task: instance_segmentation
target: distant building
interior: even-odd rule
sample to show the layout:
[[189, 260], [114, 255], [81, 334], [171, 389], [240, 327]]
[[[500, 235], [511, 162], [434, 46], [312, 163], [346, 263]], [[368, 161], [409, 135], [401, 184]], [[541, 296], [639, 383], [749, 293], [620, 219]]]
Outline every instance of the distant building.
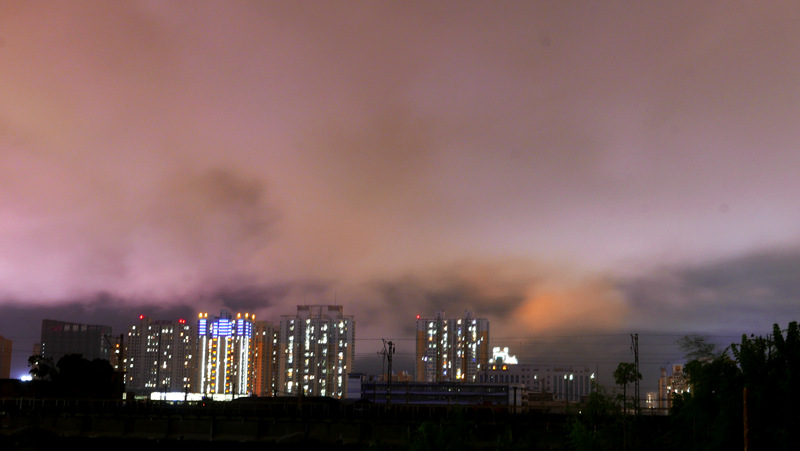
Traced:
[[148, 394], [156, 391], [169, 392], [193, 392], [197, 390], [197, 337], [195, 326], [183, 319], [175, 320], [154, 320], [142, 314], [138, 323], [131, 326], [125, 340], [124, 363], [126, 391], [138, 394]]
[[9, 339], [7, 339], [0, 335], [0, 379], [6, 379], [10, 378], [12, 347], [13, 342]]
[[218, 318], [209, 321], [207, 313], [200, 313], [198, 323], [199, 348], [198, 352], [199, 362], [198, 388], [201, 393], [208, 394], [243, 395], [252, 394], [253, 390], [252, 382], [253, 364], [252, 356], [253, 324], [255, 317], [245, 313], [243, 317], [240, 312], [234, 319], [229, 312], [223, 311]]
[[347, 374], [353, 371], [355, 348], [355, 321], [353, 317], [344, 315], [342, 305], [302, 305], [297, 307], [296, 315], [281, 315], [278, 357], [278, 385], [277, 390], [280, 395], [296, 395], [301, 393], [307, 396], [328, 396], [342, 399], [347, 391]]
[[485, 383], [512, 384], [521, 384], [528, 394], [538, 399], [573, 402], [579, 402], [592, 392], [592, 385], [596, 376], [591, 368], [585, 366], [561, 365], [519, 364], [517, 358], [509, 353], [508, 348], [494, 347], [492, 361], [478, 377], [478, 382]]
[[40, 353], [45, 358], [52, 359], [53, 364], [57, 364], [61, 357], [71, 354], [79, 354], [88, 360], [101, 359], [111, 361], [114, 340], [111, 327], [103, 325], [90, 325], [46, 319], [42, 321]]
[[482, 383], [521, 384], [525, 387], [528, 393], [546, 395], [556, 401], [580, 402], [582, 398], [591, 394], [593, 382], [596, 376], [590, 368], [583, 366], [559, 365], [546, 366], [535, 364], [514, 364], [497, 363], [489, 365], [479, 376], [478, 381]]
[[688, 379], [684, 373], [684, 368], [682, 364], [673, 364], [671, 367], [671, 374], [667, 375], [667, 369], [662, 367], [658, 385], [658, 409], [663, 412], [668, 412], [672, 405], [673, 396], [689, 392], [690, 390]]
[[645, 396], [644, 403], [644, 408], [652, 413], [658, 412], [658, 392], [647, 392]]
[[110, 362], [115, 372], [124, 372], [124, 364], [125, 366], [124, 357], [124, 335], [117, 336], [113, 341], [112, 353]]
[[476, 382], [478, 373], [487, 367], [489, 359], [489, 321], [485, 319], [475, 318], [471, 312], [465, 312], [462, 318], [446, 318], [443, 311], [434, 318], [416, 318], [416, 381], [421, 382], [444, 382], [448, 381], [469, 382]]
[[273, 324], [265, 321], [254, 321], [253, 354], [253, 394], [257, 396], [274, 396], [278, 390], [278, 363], [277, 365], [279, 331]]

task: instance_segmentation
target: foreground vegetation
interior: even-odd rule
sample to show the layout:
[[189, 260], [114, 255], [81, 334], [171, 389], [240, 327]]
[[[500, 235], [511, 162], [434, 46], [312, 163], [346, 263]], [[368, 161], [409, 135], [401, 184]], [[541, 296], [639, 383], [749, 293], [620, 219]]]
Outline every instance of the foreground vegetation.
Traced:
[[740, 342], [718, 351], [701, 337], [685, 337], [680, 343], [690, 361], [684, 367], [690, 382], [690, 392], [675, 396], [670, 413], [669, 427], [665, 430], [642, 429], [639, 424], [640, 419], [626, 415], [611, 396], [601, 389], [592, 394], [584, 413], [574, 417], [569, 430], [568, 444], [574, 450], [669, 449], [696, 450], [791, 450], [800, 447], [800, 414], [798, 410], [800, 398], [800, 329], [797, 322], [791, 322], [785, 331], [775, 324], [771, 334], [764, 336], [743, 335]]
[[692, 392], [676, 397], [671, 413], [673, 421], [673, 439], [690, 450], [743, 449], [757, 449], [781, 450], [798, 449], [799, 402], [800, 398], [800, 329], [797, 322], [791, 322], [784, 332], [775, 324], [772, 333], [766, 336], [742, 336], [740, 344], [734, 344], [720, 353], [702, 353], [685, 366], [692, 385]]

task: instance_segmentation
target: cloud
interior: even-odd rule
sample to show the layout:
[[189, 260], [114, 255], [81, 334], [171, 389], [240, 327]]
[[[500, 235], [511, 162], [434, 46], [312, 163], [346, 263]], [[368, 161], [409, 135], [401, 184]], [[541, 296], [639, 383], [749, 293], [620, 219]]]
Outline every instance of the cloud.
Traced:
[[592, 333], [624, 330], [628, 323], [629, 307], [627, 301], [611, 279], [595, 276], [580, 280], [556, 283], [545, 283], [531, 288], [522, 303], [513, 315], [520, 330], [527, 330], [532, 335], [551, 334], [555, 332]]
[[278, 217], [277, 209], [268, 199], [266, 181], [262, 178], [249, 178], [245, 175], [229, 169], [214, 168], [197, 173], [181, 172], [167, 177], [154, 193], [149, 202], [145, 202], [144, 221], [139, 224], [145, 239], [151, 238], [155, 241], [152, 246], [161, 246], [182, 254], [173, 264], [178, 265], [207, 267], [204, 276], [209, 277], [212, 271], [223, 274], [249, 268], [249, 259], [263, 251], [271, 239], [275, 237], [273, 226]]
[[791, 315], [793, 256], [758, 250], [797, 246], [798, 214], [798, 91], [791, 64], [798, 56], [797, 5], [742, 4], [728, 10], [691, 1], [636, 6], [530, 2], [501, 5], [449, 3], [402, 5], [349, 3], [310, 8], [304, 3], [200, 2], [192, 6], [142, 1], [114, 4], [45, 5], [22, 1], [2, 7], [0, 45], [0, 159], [0, 304], [56, 307], [105, 293], [118, 305], [186, 304], [195, 309], [258, 309], [260, 319], [294, 312], [294, 304], [339, 302], [358, 318], [361, 337], [407, 336], [416, 314], [473, 312], [493, 320], [495, 337], [632, 329], [760, 327], [761, 318]]
[[632, 322], [649, 330], [673, 330], [679, 329], [700, 333], [752, 333], [761, 334], [770, 329], [773, 323], [782, 324], [795, 319], [800, 313], [797, 307], [797, 295], [800, 291], [800, 280], [796, 277], [800, 272], [800, 251], [795, 247], [773, 250], [762, 250], [734, 257], [714, 260], [710, 262], [661, 266], [641, 275], [620, 280], [619, 289], [629, 301], [632, 308]]
[[523, 260], [504, 262], [472, 262], [446, 266], [420, 273], [409, 273], [401, 278], [377, 280], [368, 285], [375, 294], [366, 305], [357, 304], [360, 316], [367, 324], [384, 316], [396, 317], [398, 326], [393, 328], [400, 336], [414, 336], [414, 316], [430, 317], [443, 310], [446, 316], [458, 316], [469, 310], [477, 317], [491, 319], [493, 336], [516, 338], [580, 331], [612, 331], [624, 326], [627, 319], [627, 304], [610, 279], [579, 274], [562, 268], [553, 268]]
[[188, 168], [169, 175], [161, 182], [131, 196], [118, 192], [129, 188], [126, 173], [115, 188], [107, 191], [101, 188], [94, 194], [91, 208], [76, 207], [61, 214], [46, 209], [40, 214], [26, 216], [18, 226], [6, 220], [4, 238], [0, 240], [0, 279], [3, 283], [2, 296], [25, 297], [49, 301], [107, 291], [125, 298], [147, 297], [164, 299], [184, 295], [214, 282], [223, 285], [252, 275], [254, 263], [276, 235], [273, 226], [278, 217], [278, 209], [270, 200], [265, 182], [228, 169], [216, 168], [196, 172]]

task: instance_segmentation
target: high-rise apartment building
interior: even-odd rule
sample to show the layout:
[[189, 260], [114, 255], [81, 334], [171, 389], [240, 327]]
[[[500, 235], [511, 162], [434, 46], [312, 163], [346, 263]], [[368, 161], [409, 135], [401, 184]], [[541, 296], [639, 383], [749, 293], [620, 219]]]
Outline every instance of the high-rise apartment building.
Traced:
[[353, 371], [355, 347], [355, 322], [353, 317], [343, 315], [343, 307], [338, 305], [298, 305], [296, 315], [281, 316], [278, 358], [278, 392], [282, 395], [296, 395], [301, 393], [307, 396], [326, 396], [343, 398], [347, 389], [347, 374]]
[[479, 372], [486, 367], [489, 359], [489, 320], [475, 318], [471, 312], [466, 312], [461, 318], [446, 318], [443, 311], [432, 318], [421, 318], [417, 315], [416, 328], [416, 381], [421, 382], [437, 382], [452, 381], [475, 382]]
[[64, 355], [79, 354], [88, 360], [100, 359], [111, 360], [114, 339], [110, 326], [100, 325], [90, 325], [46, 319], [42, 321], [40, 353], [44, 358], [52, 359], [54, 366]]
[[223, 311], [218, 318], [209, 321], [207, 313], [201, 313], [198, 322], [199, 348], [198, 354], [199, 358], [199, 391], [208, 394], [247, 395], [252, 393], [253, 372], [252, 345], [254, 316], [239, 313], [234, 319], [229, 312]]
[[671, 407], [674, 396], [689, 392], [690, 388], [689, 382], [684, 370], [683, 364], [673, 364], [671, 367], [671, 374], [668, 375], [666, 368], [661, 367], [661, 375], [658, 382], [658, 402], [657, 406], [660, 411], [664, 412], [668, 412]]
[[253, 384], [253, 394], [257, 396], [274, 396], [278, 389], [277, 355], [279, 334], [277, 328], [271, 323], [264, 321], [256, 321], [253, 323], [254, 333], [252, 344], [253, 350], [253, 372], [252, 376]]
[[0, 379], [6, 379], [10, 378], [11, 359], [12, 351], [12, 340], [4, 338], [1, 334], [0, 337]]
[[124, 362], [126, 390], [137, 394], [145, 394], [157, 391], [172, 392], [195, 392], [197, 388], [197, 336], [194, 326], [183, 319], [175, 320], [154, 320], [142, 314], [138, 323], [131, 326], [125, 340]]

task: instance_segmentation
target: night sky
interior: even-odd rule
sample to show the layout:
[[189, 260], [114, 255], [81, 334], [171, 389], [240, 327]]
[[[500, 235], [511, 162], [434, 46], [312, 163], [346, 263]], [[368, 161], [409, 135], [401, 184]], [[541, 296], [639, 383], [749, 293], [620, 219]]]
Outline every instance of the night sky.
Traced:
[[702, 333], [725, 345], [743, 333], [763, 334], [798, 317], [800, 298], [800, 3], [792, 1], [504, 2], [195, 1], [49, 2], [0, 1], [0, 334], [14, 340], [16, 372], [21, 373], [44, 318], [108, 324], [121, 334], [140, 313], [166, 319], [229, 308], [274, 321], [300, 304], [340, 303], [357, 320], [357, 353], [366, 368], [380, 367], [380, 338], [398, 340], [400, 369], [412, 370], [414, 318], [445, 310], [449, 316], [468, 310], [491, 320], [493, 345], [506, 346], [524, 362], [565, 360], [592, 366], [630, 360], [629, 333], [641, 333], [640, 353], [653, 367], [680, 360], [670, 344], [683, 333]]

